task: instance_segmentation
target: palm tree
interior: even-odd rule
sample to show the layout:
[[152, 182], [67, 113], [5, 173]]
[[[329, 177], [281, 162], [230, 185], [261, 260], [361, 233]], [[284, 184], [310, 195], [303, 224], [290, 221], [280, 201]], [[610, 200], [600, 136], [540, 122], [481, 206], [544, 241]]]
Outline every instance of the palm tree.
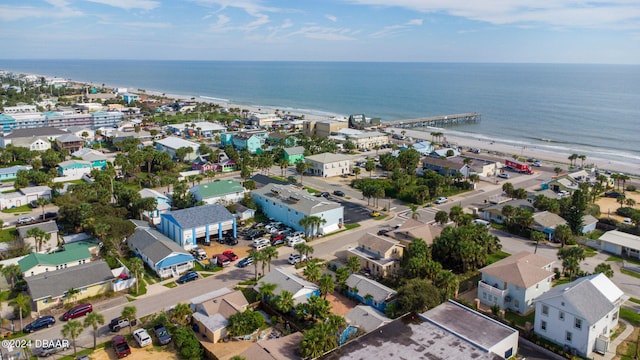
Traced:
[[312, 222], [308, 216], [306, 216], [302, 218], [298, 222], [300, 226], [304, 227], [305, 231], [305, 236], [310, 236], [309, 229], [310, 228], [312, 227]]
[[544, 240], [545, 238], [544, 234], [542, 232], [538, 231], [531, 231], [530, 235], [530, 239], [536, 243], [534, 253], [535, 254], [537, 253], [537, 249], [540, 241]]
[[356, 181], [358, 178], [358, 176], [361, 172], [361, 168], [356, 166], [356, 167], [353, 168], [352, 171], [354, 173]]
[[286, 290], [282, 290], [276, 300], [276, 306], [281, 312], [286, 314], [294, 308], [294, 304], [293, 293], [290, 293], [292, 292]]
[[262, 250], [261, 251], [265, 260], [268, 264], [269, 273], [271, 270], [270, 266], [273, 258], [277, 258], [279, 254], [278, 253], [277, 248], [273, 246], [269, 246]]
[[307, 169], [308, 168], [307, 163], [303, 161], [298, 161], [300, 162], [296, 163], [296, 171], [300, 176], [300, 182], [302, 185], [302, 178], [304, 173]]
[[451, 208], [449, 213], [449, 217], [451, 221], [455, 222], [457, 226], [459, 226], [462, 220], [462, 218], [464, 214], [462, 207], [456, 205]]
[[172, 309], [169, 316], [169, 320], [174, 324], [178, 324], [182, 326], [187, 326], [190, 322], [190, 318], [193, 312], [189, 304], [185, 303], [178, 303]]
[[315, 262], [309, 262], [303, 272], [304, 276], [308, 279], [307, 280], [314, 283], [318, 281], [321, 275], [321, 269], [319, 265]]
[[417, 206], [413, 204], [409, 204], [408, 206], [411, 212], [411, 218], [415, 220], [417, 220], [419, 217], [418, 208]]
[[125, 306], [122, 311], [121, 316], [121, 318], [129, 320], [129, 324], [130, 334], [132, 334], [132, 325], [137, 315], [137, 308], [134, 306]]
[[102, 314], [95, 312], [91, 312], [93, 313], [88, 314], [84, 320], [83, 325], [86, 328], [91, 327], [93, 331], [93, 341], [94, 345], [93, 348], [96, 349], [97, 345], [97, 337], [99, 325], [103, 325], [105, 323], [105, 319]]
[[314, 248], [312, 246], [308, 245], [305, 243], [299, 243], [294, 246], [294, 250], [298, 252], [302, 258], [303, 254], [308, 260], [309, 254], [313, 253], [314, 252]]
[[70, 320], [62, 328], [61, 332], [64, 337], [69, 338], [73, 341], [74, 353], [74, 358], [77, 354], [76, 339], [78, 338], [84, 329], [82, 323], [79, 321], [74, 320]]
[[620, 205], [620, 209], [625, 204], [626, 200], [626, 196], [624, 195], [619, 195], [616, 199], [616, 200]]
[[23, 329], [23, 313], [29, 312], [31, 305], [31, 296], [25, 296], [21, 293], [17, 293], [19, 294], [9, 302], [9, 305], [14, 307], [14, 309], [17, 308], [19, 313], [20, 326], [21, 332]]
[[557, 240], [561, 242], [561, 247], [564, 247], [567, 241], [571, 239], [572, 235], [571, 229], [568, 225], [562, 224], [556, 227], [554, 231], [554, 236]]
[[320, 278], [318, 283], [320, 292], [324, 300], [325, 299], [326, 299], [327, 294], [333, 292], [335, 289], [335, 283], [333, 277], [329, 274], [323, 274]]
[[331, 309], [330, 305], [328, 301], [317, 296], [312, 296], [308, 298], [307, 307], [309, 313], [314, 320], [319, 319], [323, 319], [329, 314]]
[[45, 206], [50, 203], [51, 203], [50, 199], [45, 197], [40, 197], [36, 199], [36, 202], [37, 206], [40, 206], [42, 211], [42, 219], [44, 220], [45, 217], [44, 216]]
[[10, 265], [5, 265], [4, 267], [0, 268], [0, 273], [4, 276], [10, 279], [11, 283], [11, 288], [14, 289], [16, 281], [18, 278], [22, 273], [20, 266], [17, 264], [12, 264]]
[[556, 167], [555, 166], [554, 171], [557, 177], [563, 170], [561, 169], [563, 168], [557, 167]]
[[584, 168], [584, 161], [586, 160], [587, 156], [583, 154], [579, 154], [581, 155], [578, 155], [578, 157], [581, 161], [581, 168]]
[[347, 263], [347, 267], [351, 272], [352, 273], [357, 273], [361, 268], [361, 266], [359, 258], [356, 256], [351, 256], [350, 258], [349, 256]]
[[67, 298], [75, 304], [77, 296], [80, 292], [80, 290], [75, 288], [71, 288], [67, 290], [65, 295], [66, 297]]
[[34, 228], [29, 229], [26, 234], [29, 238], [33, 237], [35, 241], [37, 246], [37, 250], [38, 252], [42, 251], [42, 245], [50, 240], [51, 236], [51, 234], [50, 233], [46, 233], [41, 229], [37, 227], [32, 227]]
[[129, 263], [129, 269], [136, 280], [136, 295], [139, 294], [139, 284], [142, 279], [142, 275], [144, 272], [144, 265], [141, 259], [137, 257], [134, 257]]
[[249, 255], [253, 260], [254, 267], [255, 271], [255, 279], [257, 282], [258, 278], [258, 273], [257, 271], [259, 262], [263, 261], [263, 253], [259, 251], [253, 250], [249, 251]]
[[636, 205], [636, 201], [632, 198], [627, 198], [625, 201], [625, 205], [628, 207], [634, 207]]
[[284, 177], [285, 177], [285, 173], [289, 166], [290, 165], [288, 160], [284, 159], [282, 159], [281, 161], [280, 159], [281, 176]]
[[259, 288], [259, 293], [261, 297], [261, 300], [264, 301], [269, 298], [273, 297], [275, 289], [277, 288], [277, 284], [271, 283], [263, 282]]

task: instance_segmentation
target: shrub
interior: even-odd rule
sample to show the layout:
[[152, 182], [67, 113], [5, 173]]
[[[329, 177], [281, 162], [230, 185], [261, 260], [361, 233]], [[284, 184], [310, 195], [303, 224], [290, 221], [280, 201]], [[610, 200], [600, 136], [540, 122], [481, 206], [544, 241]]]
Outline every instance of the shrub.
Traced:
[[628, 185], [626, 188], [627, 191], [631, 192], [635, 192], [637, 189], [635, 185]]
[[627, 217], [629, 218], [633, 217], [634, 214], [638, 212], [638, 210], [636, 210], [630, 207], [621, 207], [617, 209], [616, 210], [616, 214], [623, 217]]
[[177, 348], [182, 359], [187, 359], [192, 360], [201, 359], [204, 351], [199, 342], [196, 335], [190, 327], [181, 327], [176, 329], [173, 335], [174, 341]]

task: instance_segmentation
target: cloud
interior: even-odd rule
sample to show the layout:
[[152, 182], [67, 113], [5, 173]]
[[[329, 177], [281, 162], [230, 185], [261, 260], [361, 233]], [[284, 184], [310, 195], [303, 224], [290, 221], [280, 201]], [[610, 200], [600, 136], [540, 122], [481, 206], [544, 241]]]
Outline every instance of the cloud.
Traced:
[[17, 6], [5, 5], [0, 5], [0, 20], [7, 21], [12, 21], [24, 19], [39, 18], [66, 18], [83, 16], [83, 13], [68, 6], [69, 2], [62, 0], [48, 0], [47, 3], [53, 6], [51, 7]]
[[167, 22], [127, 22], [119, 24], [124, 27], [138, 28], [153, 29], [161, 29], [168, 28], [172, 27], [172, 24]]
[[329, 20], [333, 22], [337, 22], [337, 17], [333, 15], [328, 14], [327, 13], [324, 17]]
[[405, 23], [401, 24], [386, 26], [381, 30], [378, 31], [371, 34], [370, 37], [375, 38], [381, 38], [388, 37], [404, 32], [409, 31], [409, 28], [415, 26], [420, 26], [424, 23], [422, 19], [412, 19]]
[[222, 33], [231, 30], [231, 28], [226, 26], [231, 20], [228, 16], [222, 15], [218, 15], [217, 17], [217, 21], [209, 26], [209, 30], [213, 32]]
[[86, 0], [91, 2], [110, 6], [127, 10], [135, 9], [152, 10], [158, 7], [161, 4], [157, 1], [153, 0]]
[[357, 39], [354, 36], [356, 33], [350, 29], [344, 28], [334, 28], [314, 26], [307, 26], [309, 27], [304, 27], [296, 31], [289, 34], [288, 37], [301, 36], [312, 39], [316, 39], [334, 41], [352, 41]]
[[597, 28], [619, 28], [627, 26], [639, 28], [640, 4], [637, 0], [512, 0], [490, 1], [444, 0], [344, 0], [350, 3], [361, 5], [385, 7], [400, 7], [424, 13], [442, 13], [497, 25], [512, 24], [518, 25], [527, 24], [545, 24], [558, 27]]

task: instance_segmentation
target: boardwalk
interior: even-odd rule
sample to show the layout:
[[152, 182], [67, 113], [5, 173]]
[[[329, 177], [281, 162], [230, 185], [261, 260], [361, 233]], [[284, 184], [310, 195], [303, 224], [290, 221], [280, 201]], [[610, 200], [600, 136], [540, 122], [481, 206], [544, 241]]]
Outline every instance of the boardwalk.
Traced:
[[419, 127], [445, 127], [457, 125], [475, 123], [481, 121], [481, 115], [478, 113], [465, 113], [461, 114], [444, 115], [438, 116], [413, 119], [400, 120], [386, 121], [381, 124], [381, 127], [412, 128]]

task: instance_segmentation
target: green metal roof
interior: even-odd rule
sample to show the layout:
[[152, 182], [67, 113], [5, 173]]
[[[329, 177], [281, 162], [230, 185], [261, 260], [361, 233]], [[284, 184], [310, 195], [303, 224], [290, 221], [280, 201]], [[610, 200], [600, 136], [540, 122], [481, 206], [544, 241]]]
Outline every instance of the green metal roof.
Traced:
[[203, 199], [213, 197], [221, 196], [234, 193], [242, 192], [246, 191], [238, 181], [232, 180], [221, 180], [203, 184], [198, 185], [198, 191]]
[[84, 259], [92, 258], [88, 248], [88, 242], [78, 242], [80, 243], [65, 244], [65, 250], [63, 251], [50, 254], [32, 253], [19, 260], [18, 263], [22, 272], [26, 272], [38, 265], [60, 265]]

